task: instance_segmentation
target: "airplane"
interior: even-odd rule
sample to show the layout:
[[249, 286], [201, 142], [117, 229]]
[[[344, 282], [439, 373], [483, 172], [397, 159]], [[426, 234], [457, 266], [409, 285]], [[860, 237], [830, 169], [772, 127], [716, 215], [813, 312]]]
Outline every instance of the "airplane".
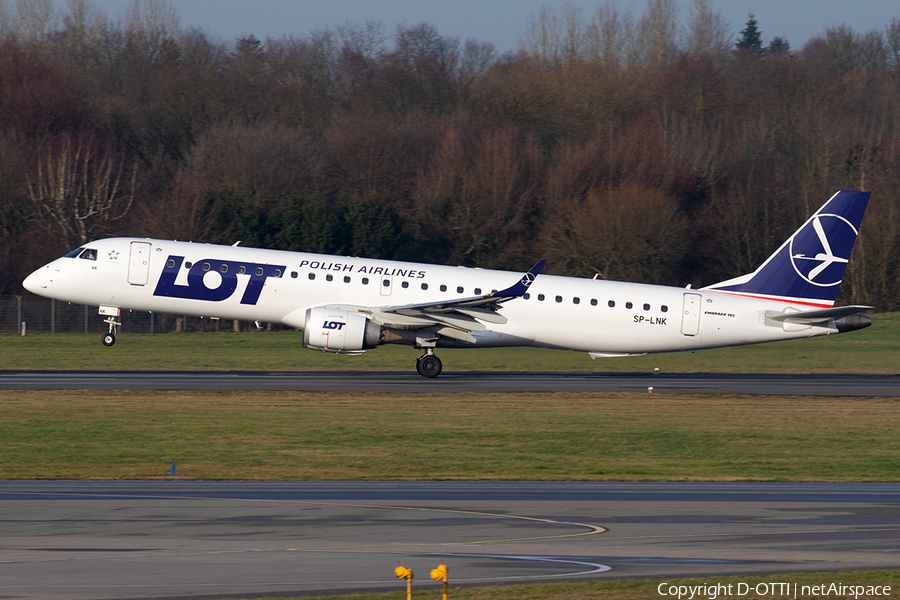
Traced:
[[847, 332], [870, 326], [869, 306], [834, 307], [835, 299], [867, 206], [870, 192], [838, 191], [753, 273], [696, 289], [539, 274], [547, 261], [541, 259], [526, 273], [273, 250], [177, 241], [121, 237], [93, 241], [34, 271], [22, 282], [26, 289], [41, 296], [98, 307], [109, 328], [101, 343], [113, 347], [121, 309], [283, 324], [302, 331], [302, 347], [328, 352], [356, 355], [385, 343], [408, 344], [425, 352], [416, 360], [417, 373], [430, 379], [439, 376], [443, 367], [435, 349], [527, 346], [584, 351], [594, 358], [693, 351]]

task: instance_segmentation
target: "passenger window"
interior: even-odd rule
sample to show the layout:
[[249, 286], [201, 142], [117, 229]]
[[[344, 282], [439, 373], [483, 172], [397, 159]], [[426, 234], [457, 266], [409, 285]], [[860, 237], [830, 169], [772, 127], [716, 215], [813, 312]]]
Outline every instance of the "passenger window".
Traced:
[[274, 269], [273, 272], [273, 276], [277, 278], [280, 278], [282, 273], [280, 269]]
[[97, 261], [97, 250], [88, 248], [84, 250], [81, 254], [79, 258], [88, 260]]
[[626, 302], [626, 308], [628, 309], [632, 309], [633, 307], [633, 303], [631, 302]]
[[458, 286], [457, 289], [457, 293], [462, 294], [464, 290], [465, 289], [461, 286]]
[[597, 299], [593, 298], [595, 299], [591, 299], [590, 304], [593, 306], [597, 306], [598, 302]]
[[545, 295], [543, 294], [539, 294], [538, 296], [538, 300], [540, 301], [544, 301], [545, 297]]
[[557, 303], [561, 303], [563, 299], [562, 300], [562, 296], [557, 295], [555, 298], [555, 299]]
[[171, 259], [169, 259], [166, 264], [167, 268], [174, 268], [175, 264], [175, 261]]
[[391, 283], [390, 279], [383, 279], [383, 287], [390, 287]]
[[666, 305], [662, 305], [661, 308], [661, 312], [665, 313], [666, 312], [668, 311], [668, 307]]
[[333, 281], [333, 275], [331, 274], [327, 274], [326, 277], [326, 281], [330, 282]]
[[351, 282], [351, 278], [348, 276], [344, 276], [343, 280], [345, 283], [349, 283]]
[[482, 293], [482, 292], [481, 288], [477, 288], [477, 286], [474, 290], [474, 294], [477, 295], [481, 295]]
[[247, 269], [243, 266], [240, 266], [238, 269], [238, 274], [245, 274], [246, 270]]
[[646, 303], [643, 306], [643, 310], [648, 311], [650, 310], [650, 304]]
[[256, 275], [258, 276], [262, 276], [264, 272], [262, 267], [257, 267], [255, 271]]
[[580, 298], [578, 297], [573, 297], [573, 304], [577, 304], [576, 305], [580, 303]]
[[296, 271], [292, 271], [291, 274], [291, 278], [295, 278], [295, 280], [298, 276], [298, 273]]
[[422, 283], [421, 285], [421, 289], [423, 290], [427, 290], [428, 288], [428, 284], [426, 283]]
[[615, 307], [615, 301], [611, 300], [608, 301], [608, 306], [611, 307]]
[[361, 279], [363, 285], [368, 285], [369, 281], [369, 279], [364, 277], [362, 280]]
[[530, 299], [530, 295], [529, 293], [525, 293], [524, 295], [523, 293], [523, 298], [527, 300]]
[[209, 271], [210, 269], [210, 263], [206, 262], [204, 264], [203, 262], [202, 269], [204, 271]]
[[316, 277], [315, 273], [309, 273], [308, 277], [310, 280], [314, 280]]
[[445, 292], [447, 291], [447, 286], [443, 284], [441, 284], [440, 287], [440, 291]]
[[404, 289], [409, 287], [409, 282], [407, 281], [403, 281], [401, 285]]
[[228, 265], [224, 263], [222, 264], [221, 264], [219, 268], [220, 272], [225, 273], [228, 271]]
[[193, 265], [193, 263], [189, 261], [185, 263], [184, 266], [186, 269], [190, 269]]

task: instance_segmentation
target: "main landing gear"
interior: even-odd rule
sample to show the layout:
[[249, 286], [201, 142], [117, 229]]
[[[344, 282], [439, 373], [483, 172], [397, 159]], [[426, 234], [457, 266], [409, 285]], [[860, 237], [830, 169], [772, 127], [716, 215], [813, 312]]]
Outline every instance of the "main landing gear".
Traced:
[[417, 372], [424, 377], [429, 378], [435, 378], [439, 376], [442, 370], [442, 362], [434, 353], [433, 348], [427, 348], [425, 354], [417, 359], [416, 366]]

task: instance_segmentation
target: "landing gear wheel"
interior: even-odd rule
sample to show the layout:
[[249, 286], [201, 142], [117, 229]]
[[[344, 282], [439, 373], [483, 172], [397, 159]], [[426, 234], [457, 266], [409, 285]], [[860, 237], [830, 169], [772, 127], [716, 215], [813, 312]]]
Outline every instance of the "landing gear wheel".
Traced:
[[442, 370], [442, 362], [435, 354], [426, 354], [418, 359], [416, 364], [417, 372], [424, 377], [429, 378], [435, 378], [439, 376]]
[[102, 340], [103, 345], [109, 347], [114, 344], [116, 340], [115, 336], [111, 333], [107, 333], [102, 336]]

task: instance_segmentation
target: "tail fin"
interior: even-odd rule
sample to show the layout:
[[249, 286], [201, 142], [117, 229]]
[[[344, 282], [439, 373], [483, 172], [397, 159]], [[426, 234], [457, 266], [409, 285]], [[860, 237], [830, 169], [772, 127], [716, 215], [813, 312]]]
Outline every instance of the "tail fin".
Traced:
[[702, 289], [739, 295], [784, 301], [804, 305], [827, 308], [833, 305], [868, 203], [870, 192], [844, 191], [835, 194], [753, 273], [709, 286]]

